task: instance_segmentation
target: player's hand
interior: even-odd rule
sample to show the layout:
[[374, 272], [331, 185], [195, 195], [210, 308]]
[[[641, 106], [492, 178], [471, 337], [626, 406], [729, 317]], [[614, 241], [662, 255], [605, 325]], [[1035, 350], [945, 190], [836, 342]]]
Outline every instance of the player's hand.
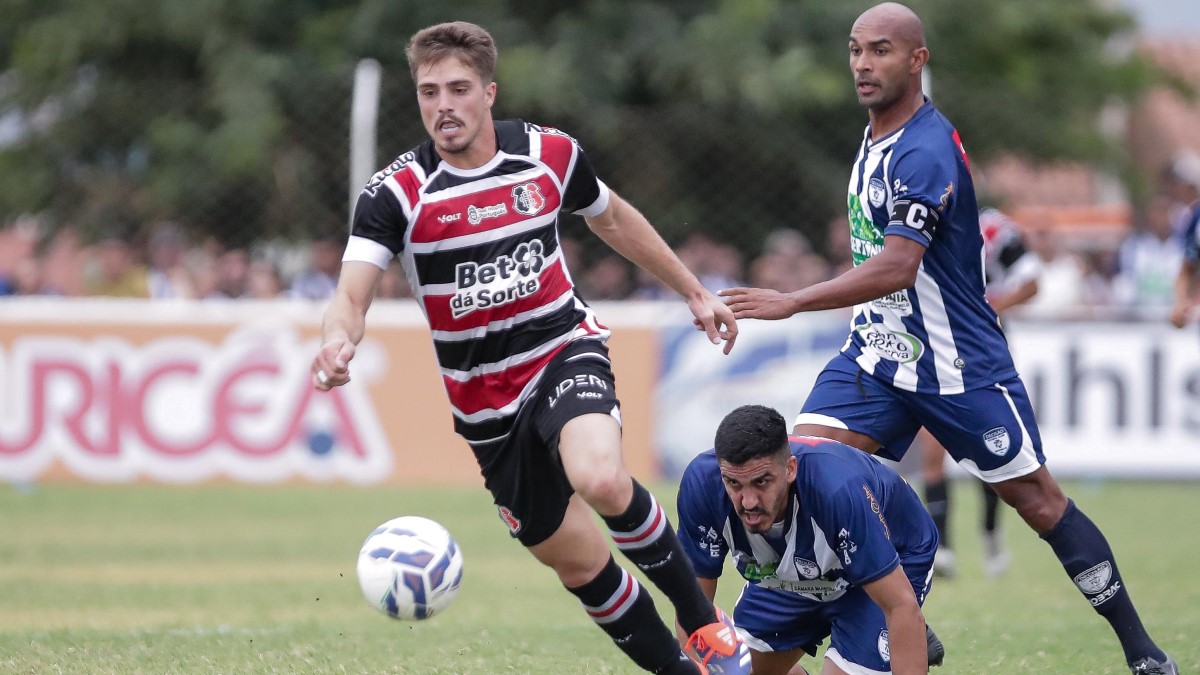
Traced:
[[729, 354], [735, 343], [738, 332], [733, 312], [718, 298], [706, 291], [701, 297], [689, 300], [688, 305], [694, 317], [694, 324], [698, 330], [703, 330], [713, 344], [720, 344], [724, 341], [723, 354]]
[[1189, 304], [1178, 303], [1173, 306], [1169, 316], [1169, 320], [1172, 325], [1177, 328], [1183, 328], [1188, 322], [1193, 308]]
[[355, 353], [356, 347], [352, 341], [344, 337], [330, 340], [323, 345], [313, 361], [311, 369], [313, 386], [318, 390], [327, 391], [336, 386], [340, 386], [350, 381], [348, 366]]
[[725, 298], [725, 303], [733, 313], [736, 319], [753, 319], [776, 320], [789, 318], [796, 313], [789, 296], [776, 290], [741, 287], [720, 290], [719, 295]]

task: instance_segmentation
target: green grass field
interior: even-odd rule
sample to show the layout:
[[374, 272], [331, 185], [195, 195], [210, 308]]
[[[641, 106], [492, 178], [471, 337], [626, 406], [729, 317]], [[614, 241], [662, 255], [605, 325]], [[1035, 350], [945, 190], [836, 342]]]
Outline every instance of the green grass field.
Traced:
[[[553, 674], [637, 672], [584, 616], [575, 600], [506, 533], [483, 489], [425, 490], [322, 488], [46, 486], [31, 488], [0, 487], [0, 673], [252, 673]], [[954, 526], [959, 545], [960, 577], [936, 583], [926, 606], [927, 617], [947, 645], [947, 665], [934, 673], [1125, 673], [1120, 651], [1106, 623], [1088, 608], [1045, 545], [1007, 513], [1014, 564], [1004, 579], [987, 581], [979, 570], [975, 493], [963, 484], [956, 493], [960, 507]], [[1200, 587], [1195, 568], [1200, 488], [1190, 484], [1069, 484], [1069, 491], [1110, 536], [1128, 585], [1151, 631], [1189, 673], [1200, 672]], [[393, 622], [365, 605], [354, 577], [355, 556], [363, 537], [378, 523], [399, 514], [426, 514], [453, 530], [465, 552], [466, 570], [461, 593], [447, 612], [423, 624]], [[718, 598], [730, 609], [738, 586], [729, 576]], [[674, 500], [670, 487], [655, 490], [665, 504]]]

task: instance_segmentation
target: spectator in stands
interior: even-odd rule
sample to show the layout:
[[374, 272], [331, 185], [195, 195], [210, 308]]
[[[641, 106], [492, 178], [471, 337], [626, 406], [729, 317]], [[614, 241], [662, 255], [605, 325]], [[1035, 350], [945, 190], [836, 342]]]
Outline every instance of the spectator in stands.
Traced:
[[51, 291], [43, 286], [42, 260], [37, 257], [28, 257], [17, 261], [12, 268], [9, 280], [9, 294], [16, 296], [53, 295]]
[[634, 290], [634, 279], [628, 261], [617, 254], [606, 254], [594, 261], [584, 272], [578, 284], [579, 293], [586, 301], [617, 300], [628, 298]]
[[284, 284], [277, 265], [269, 259], [261, 258], [251, 262], [248, 273], [247, 292], [245, 297], [255, 299], [272, 299], [280, 297], [284, 292]]
[[228, 298], [218, 290], [219, 280], [216, 257], [210, 248], [203, 246], [191, 250], [184, 259], [184, 266], [186, 271], [187, 285], [186, 289], [182, 291], [182, 297], [197, 299], [223, 299]]
[[147, 273], [147, 283], [150, 297], [157, 299], [186, 297], [187, 275], [182, 262], [187, 251], [187, 242], [181, 227], [174, 222], [164, 221], [155, 226], [150, 236], [147, 246], [149, 263]]
[[639, 267], [635, 269], [635, 287], [630, 298], [637, 300], [662, 301], [674, 301], [679, 297], [677, 293], [663, 283], [651, 273]]
[[832, 279], [854, 267], [851, 255], [851, 236], [847, 217], [844, 209], [827, 224], [826, 242], [824, 251], [827, 267], [827, 278]]
[[87, 294], [93, 296], [140, 298], [149, 298], [149, 291], [147, 271], [138, 261], [135, 254], [126, 237], [113, 233], [105, 237], [95, 248], [95, 267], [87, 283]]
[[411, 288], [399, 262], [393, 258], [381, 279], [376, 295], [376, 299], [407, 299], [413, 297]]
[[742, 263], [741, 254], [732, 246], [718, 242], [709, 235], [702, 232], [692, 232], [685, 240], [682, 246], [677, 251], [678, 256], [706, 288], [714, 292], [723, 289], [740, 285], [742, 277]]
[[247, 250], [243, 248], [231, 248], [220, 253], [217, 259], [217, 292], [226, 298], [234, 299], [243, 297], [247, 295], [250, 263], [250, 256]]
[[756, 287], [769, 288], [783, 292], [792, 292], [827, 279], [827, 266], [825, 261], [813, 252], [810, 243], [804, 235], [794, 230], [781, 228], [768, 235], [761, 254], [750, 263], [750, 283]]
[[35, 218], [27, 216], [19, 219], [10, 227], [0, 231], [0, 296], [17, 294], [18, 272], [23, 263], [34, 259], [39, 237], [39, 225]]
[[42, 258], [41, 287], [44, 293], [53, 295], [74, 296], [83, 295], [85, 286], [84, 272], [88, 267], [88, 252], [82, 247], [77, 231], [72, 227], [65, 225], [51, 239]]
[[327, 299], [333, 296], [341, 263], [341, 258], [344, 242], [339, 243], [333, 237], [323, 236], [315, 239], [309, 244], [309, 254], [308, 267], [293, 279], [290, 293], [292, 297], [307, 299]]
[[1173, 287], [1183, 259], [1183, 250], [1179, 239], [1174, 236], [1171, 215], [1172, 200], [1161, 194], [1154, 197], [1144, 211], [1141, 228], [1122, 242], [1118, 251], [1117, 275], [1114, 281], [1114, 297], [1118, 306], [1138, 315], [1163, 316], [1174, 302]]
[[1085, 271], [1083, 263], [1078, 255], [1063, 246], [1062, 235], [1048, 226], [1030, 227], [1026, 233], [1029, 250], [1035, 252], [1043, 263], [1038, 292], [1024, 307], [1025, 315], [1046, 317], [1077, 316], [1087, 311], [1085, 299]]
[[1113, 296], [1113, 282], [1116, 275], [1116, 249], [1106, 246], [1101, 246], [1083, 251], [1080, 255], [1080, 259], [1083, 270], [1083, 304], [1089, 307], [1106, 307], [1111, 305]]

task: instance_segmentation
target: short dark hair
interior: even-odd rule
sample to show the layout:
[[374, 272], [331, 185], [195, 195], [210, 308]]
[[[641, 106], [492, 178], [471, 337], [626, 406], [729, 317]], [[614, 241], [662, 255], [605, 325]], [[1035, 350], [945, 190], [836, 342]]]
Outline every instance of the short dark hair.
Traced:
[[785, 421], [781, 414], [774, 409], [763, 405], [744, 405], [729, 413], [720, 423], [716, 432], [714, 446], [717, 458], [732, 464], [742, 464], [750, 460], [783, 452], [788, 448], [788, 433]]
[[498, 52], [494, 40], [488, 31], [472, 23], [458, 21], [439, 24], [425, 28], [413, 35], [406, 49], [406, 54], [414, 82], [421, 66], [436, 63], [450, 56], [460, 57], [478, 74], [485, 85], [493, 82]]

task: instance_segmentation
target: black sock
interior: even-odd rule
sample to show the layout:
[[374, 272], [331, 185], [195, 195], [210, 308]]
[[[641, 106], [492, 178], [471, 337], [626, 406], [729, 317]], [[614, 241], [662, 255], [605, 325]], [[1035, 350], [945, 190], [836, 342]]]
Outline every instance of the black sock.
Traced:
[[1000, 499], [998, 494], [985, 482], [979, 481], [984, 500], [984, 513], [983, 526], [985, 533], [990, 534], [996, 532], [998, 525]]
[[632, 500], [623, 515], [603, 517], [617, 548], [631, 561], [665, 594], [675, 607], [677, 619], [682, 627], [689, 635], [704, 626], [717, 621], [715, 610], [697, 583], [694, 570], [662, 508], [650, 493], [635, 480]]
[[948, 521], [950, 498], [947, 481], [943, 479], [938, 481], [928, 482], [924, 485], [925, 505], [934, 522], [939, 534], [940, 546], [949, 549], [950, 545], [950, 533], [948, 527]]
[[1113, 553], [1103, 534], [1087, 516], [1077, 509], [1072, 499], [1058, 523], [1049, 531], [1040, 535], [1051, 546], [1067, 573], [1099, 614], [1108, 621], [1117, 635], [1129, 664], [1147, 655], [1162, 661], [1165, 656], [1148, 635], [1132, 602], [1116, 565]]
[[673, 631], [666, 626], [658, 614], [651, 597], [629, 573], [618, 566], [610, 555], [606, 565], [594, 579], [582, 586], [567, 589], [579, 598], [587, 613], [627, 656], [643, 669], [658, 675], [699, 675], [699, 669], [683, 652]]

